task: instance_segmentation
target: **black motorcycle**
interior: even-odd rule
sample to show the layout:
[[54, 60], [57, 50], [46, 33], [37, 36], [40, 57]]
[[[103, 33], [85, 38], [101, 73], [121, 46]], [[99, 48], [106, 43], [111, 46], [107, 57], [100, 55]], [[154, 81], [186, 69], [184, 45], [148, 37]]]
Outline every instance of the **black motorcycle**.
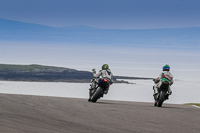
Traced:
[[168, 91], [169, 86], [169, 82], [165, 81], [163, 81], [160, 87], [159, 89], [158, 87], [158, 93], [155, 97], [155, 102], [154, 106], [162, 107], [163, 102], [167, 99], [168, 99], [169, 96]]
[[[89, 97], [88, 101], [91, 102], [95, 102], [102, 97], [103, 97], [103, 96], [105, 93], [107, 86], [108, 88], [110, 84], [110, 80], [106, 78], [99, 78], [97, 84], [98, 85], [94, 88], [90, 89], [89, 96]], [[95, 80], [93, 79], [90, 81], [95, 82]]]

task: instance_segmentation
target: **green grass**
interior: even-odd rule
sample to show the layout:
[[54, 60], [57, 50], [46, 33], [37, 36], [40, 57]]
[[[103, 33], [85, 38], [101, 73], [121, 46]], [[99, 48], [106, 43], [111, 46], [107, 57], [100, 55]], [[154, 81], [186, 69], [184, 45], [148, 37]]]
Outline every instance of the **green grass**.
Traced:
[[187, 103], [184, 105], [195, 105], [200, 107], [200, 103]]

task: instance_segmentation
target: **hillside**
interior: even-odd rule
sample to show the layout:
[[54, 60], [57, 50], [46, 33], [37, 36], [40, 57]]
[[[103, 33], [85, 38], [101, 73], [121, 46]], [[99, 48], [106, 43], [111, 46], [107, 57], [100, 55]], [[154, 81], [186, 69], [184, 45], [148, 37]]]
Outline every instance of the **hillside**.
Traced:
[[84, 26], [74, 26], [58, 28], [50, 27], [42, 25], [27, 23], [20, 22], [2, 19], [0, 19], [0, 41], [15, 41], [44, 42], [59, 43], [82, 44], [92, 44], [113, 45], [143, 46], [169, 46], [167, 47], [173, 46], [182, 47], [190, 45], [190, 46], [199, 47], [200, 45], [200, 38], [199, 40], [200, 32], [200, 28], [198, 27], [179, 28], [163, 29], [149, 29], [139, 30], [131, 29], [133, 30], [115, 29], [101, 29]]
[[[90, 81], [93, 77], [93, 76], [92, 72], [84, 71], [80, 71], [73, 69], [65, 68], [61, 67], [49, 66], [38, 65], [34, 64], [30, 65], [18, 65], [4, 64], [0, 64], [0, 80], [11, 81], [28, 81], [47, 82], [90, 82]], [[114, 82], [123, 83], [130, 83], [125, 81], [122, 79], [152, 79], [150, 78], [133, 77], [119, 76], [114, 76]], [[121, 80], [116, 80], [119, 79]]]
[[70, 82], [68, 81], [75, 82], [85, 82], [90, 81], [91, 77], [92, 79], [92, 74], [91, 72], [83, 71], [78, 71], [74, 69], [65, 68], [59, 67], [50, 66], [34, 65], [14, 65], [0, 64], [0, 80], [15, 81], [40, 81], [61, 82]]

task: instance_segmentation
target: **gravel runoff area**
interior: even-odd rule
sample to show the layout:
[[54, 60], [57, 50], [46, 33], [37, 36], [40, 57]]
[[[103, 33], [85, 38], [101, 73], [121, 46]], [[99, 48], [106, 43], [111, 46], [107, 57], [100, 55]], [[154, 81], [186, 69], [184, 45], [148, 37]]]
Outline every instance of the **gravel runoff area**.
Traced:
[[88, 102], [87, 99], [67, 98], [52, 97], [38, 96], [22, 95], [4, 94], [0, 94], [0, 132], [3, 133], [103, 133], [162, 133], [200, 133], [200, 109], [189, 105], [169, 104], [164, 103], [162, 108], [152, 106], [154, 103], [131, 102], [121, 101], [99, 100], [95, 103]]

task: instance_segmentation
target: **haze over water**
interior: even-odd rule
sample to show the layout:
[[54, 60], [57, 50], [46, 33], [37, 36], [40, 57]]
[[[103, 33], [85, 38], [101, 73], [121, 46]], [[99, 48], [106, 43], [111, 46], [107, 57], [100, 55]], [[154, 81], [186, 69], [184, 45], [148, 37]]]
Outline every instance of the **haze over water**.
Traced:
[[109, 64], [110, 68], [115, 75], [123, 76], [144, 77], [148, 77], [153, 78], [158, 76], [161, 71], [164, 64], [169, 64], [171, 67], [171, 71], [175, 79], [182, 80], [188, 80], [186, 79], [195, 80], [199, 80], [198, 76], [200, 72], [199, 68], [200, 62], [199, 56], [200, 58], [199, 48], [194, 49], [184, 48], [158, 47], [132, 47], [110, 46], [106, 46], [82, 45], [78, 46], [68, 45], [65, 46], [56, 44], [48, 46], [42, 45], [35, 45], [29, 46], [23, 45], [16, 43], [16, 45], [10, 47], [5, 45], [0, 47], [0, 51], [1, 63], [10, 64], [37, 64], [55, 66], [70, 68], [79, 70], [83, 70], [90, 71], [95, 67], [97, 71], [101, 69], [101, 66], [105, 63]]

